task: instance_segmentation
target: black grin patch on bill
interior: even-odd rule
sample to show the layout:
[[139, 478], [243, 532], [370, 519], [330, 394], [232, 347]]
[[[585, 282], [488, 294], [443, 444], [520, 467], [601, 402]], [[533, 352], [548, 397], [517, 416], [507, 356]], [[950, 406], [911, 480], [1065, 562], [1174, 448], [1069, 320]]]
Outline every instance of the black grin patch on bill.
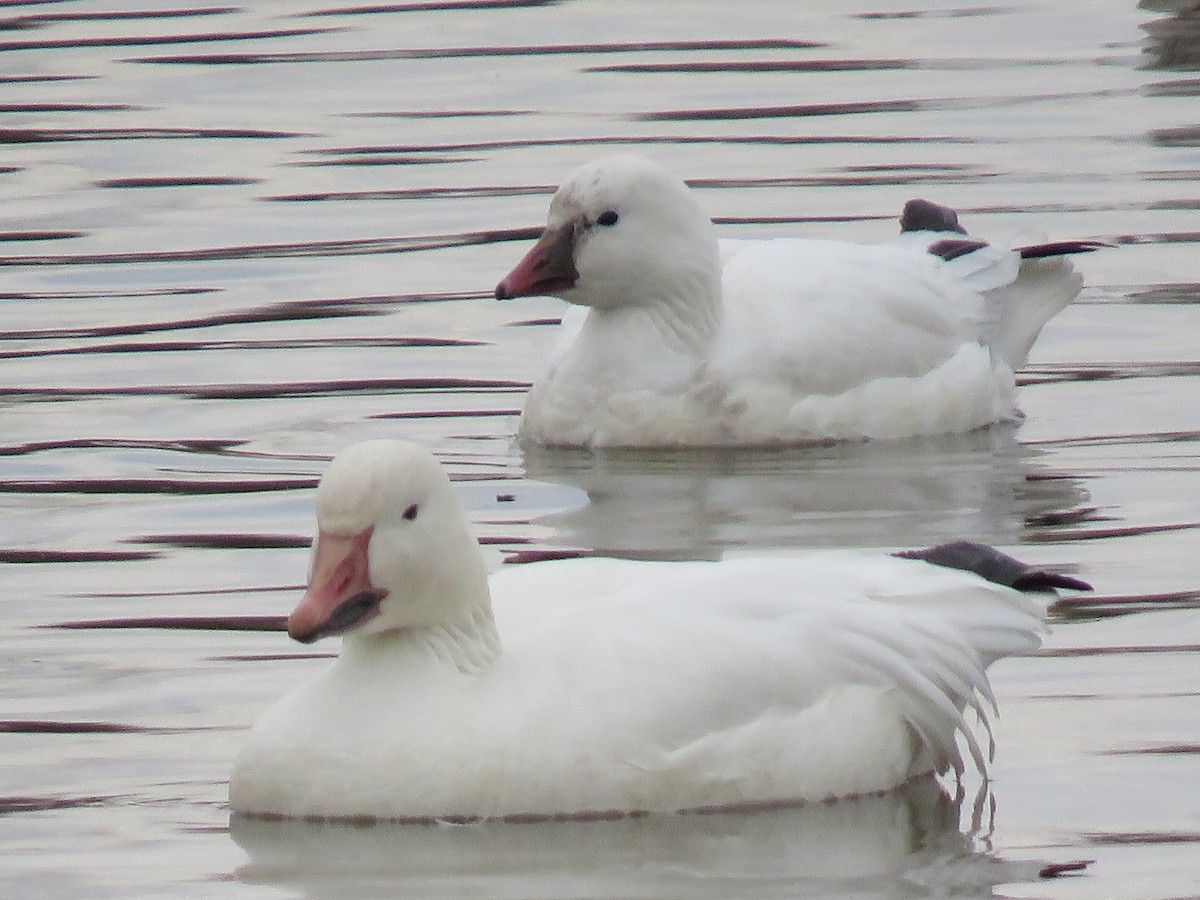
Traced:
[[323, 637], [341, 634], [351, 629], [377, 613], [384, 594], [379, 591], [362, 591], [339, 604], [327, 621], [318, 628], [306, 634], [295, 636], [295, 639], [302, 643], [311, 643]]

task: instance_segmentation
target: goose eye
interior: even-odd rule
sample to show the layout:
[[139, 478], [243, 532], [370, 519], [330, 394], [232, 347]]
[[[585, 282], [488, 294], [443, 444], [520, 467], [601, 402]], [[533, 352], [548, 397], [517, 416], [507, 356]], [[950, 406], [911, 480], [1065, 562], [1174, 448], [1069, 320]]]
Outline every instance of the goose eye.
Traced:
[[418, 504], [412, 504], [406, 508], [402, 515], [404, 519], [410, 521], [415, 520], [418, 514], [419, 510]]
[[600, 215], [597, 219], [597, 224], [608, 227], [616, 224], [619, 218], [618, 213], [612, 210], [608, 210], [600, 214]]

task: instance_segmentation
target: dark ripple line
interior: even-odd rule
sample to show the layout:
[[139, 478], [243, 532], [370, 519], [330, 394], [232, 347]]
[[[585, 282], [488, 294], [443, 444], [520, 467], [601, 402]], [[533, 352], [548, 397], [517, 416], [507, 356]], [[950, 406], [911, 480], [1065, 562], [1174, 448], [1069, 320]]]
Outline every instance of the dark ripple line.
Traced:
[[[1088, 701], [1121, 699], [1132, 700], [1165, 699], [1193, 699], [1200, 698], [1200, 691], [1193, 690], [1175, 691], [1148, 690], [1123, 692], [1120, 694], [1104, 692], [1059, 692], [1030, 695], [1029, 699], [1062, 701], [1067, 700], [1081, 700]], [[1124, 751], [1116, 750], [1098, 751], [1101, 755], [1121, 755]], [[1140, 752], [1134, 749], [1133, 753]]]
[[394, 420], [453, 418], [490, 418], [511, 417], [520, 415], [521, 410], [516, 408], [490, 410], [485, 409], [463, 410], [429, 410], [397, 412], [374, 414], [367, 417], [373, 420]]
[[[1200, 210], [1200, 199], [1192, 198], [1182, 198], [1180, 199], [1171, 199], [1154, 201], [1141, 205], [1141, 209], [1153, 210], [1176, 211], [1191, 211]], [[1195, 174], [1200, 178], [1200, 170]]]
[[0, 359], [18, 359], [81, 355], [214, 351], [233, 350], [276, 350], [321, 349], [333, 346], [370, 348], [458, 348], [486, 346], [486, 342], [469, 340], [431, 338], [336, 338], [199, 341], [170, 341], [134, 342], [61, 348], [44, 348], [6, 352], [0, 351]]
[[916, 59], [906, 58], [821, 59], [811, 60], [765, 60], [693, 61], [617, 64], [585, 67], [583, 72], [640, 74], [767, 73], [804, 73], [913, 70], [932, 71], [985, 71], [993, 69], [1009, 71], [1015, 68], [1073, 65], [1075, 61], [1043, 58], [999, 58], [990, 57], [981, 59], [959, 58]]
[[538, 114], [536, 110], [526, 109], [433, 109], [384, 112], [356, 112], [342, 114], [350, 118], [386, 118], [419, 119], [471, 118], [481, 118], [531, 116]]
[[286, 617], [277, 615], [248, 615], [244, 616], [192, 616], [170, 617], [138, 617], [89, 620], [73, 620], [39, 627], [45, 628], [73, 630], [136, 629], [198, 630], [215, 631], [264, 631], [273, 632], [286, 630]]
[[734, 216], [712, 216], [713, 223], [717, 225], [784, 225], [854, 223], [861, 222], [892, 221], [897, 218], [892, 215], [875, 215], [814, 216], [794, 215]]
[[1075, 437], [1036, 439], [1032, 439], [1022, 442], [1030, 446], [1098, 446], [1153, 443], [1180, 443], [1200, 441], [1200, 430], [1179, 430], [1177, 431], [1149, 432], [1140, 432], [1105, 435], [1087, 435]]
[[826, 104], [803, 104], [767, 106], [681, 109], [632, 114], [630, 118], [636, 121], [654, 122], [734, 120], [808, 117], [907, 112], [914, 112], [935, 107], [928, 105], [939, 101], [917, 100], [883, 100], [879, 101], [863, 101]]
[[864, 174], [833, 174], [829, 175], [755, 179], [697, 179], [687, 182], [695, 187], [708, 188], [767, 188], [790, 187], [865, 186], [977, 183], [989, 179], [1002, 178], [1005, 173], [993, 171], [949, 168], [945, 171], [907, 169], [877, 170]]
[[665, 110], [630, 115], [634, 121], [660, 122], [667, 121], [716, 121], [833, 116], [939, 110], [964, 110], [1080, 99], [1086, 97], [1102, 97], [1136, 95], [1137, 90], [1099, 89], [1070, 92], [1012, 96], [983, 96], [967, 98], [930, 98], [850, 102], [827, 104], [807, 104]]
[[1193, 181], [1200, 180], [1200, 170], [1193, 168], [1186, 169], [1166, 169], [1148, 170], [1138, 173], [1144, 180], [1154, 182], [1168, 182]]
[[1034, 656], [1050, 658], [1067, 658], [1118, 655], [1137, 655], [1179, 653], [1191, 654], [1200, 653], [1200, 645], [1194, 644], [1185, 645], [1103, 646], [1067, 648], [1042, 648], [1032, 654]]
[[[268, 306], [192, 318], [150, 323], [131, 323], [109, 326], [73, 327], [58, 329], [33, 329], [21, 331], [0, 331], [0, 340], [16, 340], [109, 337], [211, 327], [223, 325], [380, 315], [389, 307], [397, 304], [446, 302], [492, 298], [492, 292], [447, 292], [438, 294], [386, 295], [382, 296], [285, 302]], [[52, 296], [43, 299], [59, 299]]]
[[448, 59], [650, 52], [812, 49], [828, 46], [820, 42], [786, 39], [751, 39], [747, 40], [703, 40], [591, 43], [430, 48], [403, 48], [384, 50], [338, 51], [298, 51], [274, 53], [247, 53], [197, 54], [135, 58], [124, 61], [156, 64], [231, 65], [251, 65], [286, 63], [353, 62], [403, 59]]
[[0, 76], [0, 84], [23, 84], [46, 83], [87, 80], [94, 80], [99, 76], [91, 75], [69, 75], [35, 74], [10, 75], [5, 74]]
[[[137, 290], [69, 290], [6, 292], [0, 293], [0, 300], [81, 300], [104, 299], [122, 299], [156, 297], [193, 296], [201, 294], [216, 293], [221, 290], [214, 287], [185, 287]], [[0, 332], [0, 341], [9, 336], [12, 332]]]
[[0, 720], [0, 733], [55, 734], [132, 734], [181, 733], [210, 730], [203, 726], [177, 727], [147, 726], [96, 721], [28, 720]]
[[242, 259], [266, 259], [403, 253], [533, 239], [540, 235], [542, 228], [519, 228], [475, 232], [453, 235], [355, 239], [275, 244], [247, 245], [189, 250], [64, 255], [16, 256], [0, 257], [0, 266], [119, 265], [170, 262], [223, 261]]
[[555, 193], [556, 187], [548, 185], [526, 185], [521, 186], [437, 187], [354, 191], [335, 191], [285, 195], [275, 195], [259, 198], [266, 202], [298, 202], [406, 200], [459, 199], [530, 196]]
[[1041, 532], [1027, 536], [1026, 540], [1031, 543], [1049, 543], [1117, 538], [1195, 529], [1200, 528], [1200, 522], [1184, 522], [1154, 525], [1128, 526], [1108, 528], [1088, 528]]
[[125, 539], [124, 543], [163, 545], [183, 549], [286, 549], [309, 548], [312, 543], [312, 538], [291, 535], [248, 534], [160, 534], [156, 535], [146, 535]]
[[244, 384], [107, 386], [99, 387], [0, 387], [0, 397], [19, 400], [68, 400], [112, 396], [120, 397], [143, 396], [177, 396], [203, 400], [226, 399], [274, 399], [355, 394], [377, 394], [422, 391], [480, 392], [487, 391], [512, 392], [528, 390], [529, 382], [505, 380], [448, 378], [405, 378], [355, 379], [303, 382]]
[[979, 143], [975, 139], [961, 136], [849, 135], [675, 135], [594, 136], [567, 138], [542, 138], [491, 140], [447, 143], [432, 145], [401, 145], [331, 148], [308, 153], [347, 154], [404, 153], [496, 150], [541, 147], [590, 146], [637, 146], [655, 144], [688, 145], [699, 144], [796, 146], [842, 144], [882, 145], [903, 144], [956, 144]]
[[464, 156], [436, 156], [424, 154], [420, 155], [399, 155], [355, 158], [349, 159], [334, 158], [293, 163], [292, 165], [311, 167], [341, 167], [442, 165], [478, 162], [476, 158]]
[[958, 18], [993, 16], [1010, 12], [1013, 7], [988, 7], [970, 6], [943, 10], [921, 9], [905, 9], [897, 11], [853, 13], [850, 17], [869, 21], [876, 20]]
[[367, 15], [424, 11], [437, 11], [486, 10], [520, 8], [535, 8], [558, 5], [563, 0], [416, 0], [416, 2], [376, 4], [342, 8], [316, 10], [301, 14], [301, 17], [314, 17], [352, 15]]
[[503, 564], [520, 565], [540, 562], [593, 557], [598, 555], [595, 551], [576, 549], [532, 549], [512, 552], [505, 556], [503, 560]]
[[1144, 87], [1148, 96], [1176, 96], [1191, 97], [1200, 95], [1200, 79], [1188, 78], [1149, 83]]
[[0, 549], [0, 563], [26, 565], [77, 563], [122, 562], [139, 561], [160, 558], [161, 553], [150, 551], [65, 551], [42, 549]]
[[[344, 380], [274, 384], [190, 386], [167, 386], [161, 390], [167, 394], [179, 391], [194, 399], [258, 399], [291, 398], [353, 394], [370, 394], [439, 391], [476, 393], [488, 391], [509, 392], [524, 392], [531, 386], [528, 382], [499, 379], [437, 378], [412, 378], [348, 379]], [[151, 392], [157, 392], [159, 388], [150, 388]]]
[[25, 812], [40, 812], [106, 805], [113, 803], [118, 797], [112, 796], [91, 795], [91, 796], [57, 797], [16, 796], [0, 796], [0, 815]]
[[1153, 143], [1158, 146], [1177, 148], [1187, 148], [1200, 147], [1200, 125], [1185, 126], [1154, 129], [1149, 133]]
[[1200, 843], [1200, 832], [1167, 831], [1157, 832], [1119, 832], [1111, 833], [1085, 832], [1082, 836], [1088, 843], [1096, 845], [1129, 846], [1186, 844]]
[[168, 177], [142, 177], [107, 179], [94, 181], [94, 185], [101, 188], [124, 189], [223, 186], [241, 186], [262, 183], [263, 179], [257, 178], [222, 176], [170, 176]]
[[198, 439], [154, 440], [104, 438], [100, 439], [70, 439], [30, 442], [14, 445], [0, 446], [0, 456], [20, 456], [53, 450], [72, 449], [140, 449], [199, 454], [221, 454], [246, 443], [240, 440]]
[[1089, 365], [1048, 363], [1025, 368], [1018, 376], [1017, 383], [1021, 386], [1052, 383], [1084, 382], [1169, 377], [1193, 377], [1200, 374], [1200, 361], [1182, 360], [1178, 361], [1144, 362], [1126, 362]]
[[1068, 618], [1110, 612], [1136, 612], [1166, 609], [1191, 609], [1200, 608], [1200, 591], [1186, 590], [1151, 594], [1098, 596], [1090, 595], [1077, 595], [1059, 597], [1048, 607], [1051, 614]]
[[[228, 595], [240, 595], [252, 593], [296, 593], [305, 591], [305, 584], [292, 584], [290, 585], [262, 586], [243, 586], [227, 588], [207, 588], [187, 590], [100, 592], [89, 592], [76, 594], [72, 596], [94, 599], [118, 599], [122, 600], [137, 599], [158, 599], [184, 597], [202, 597]], [[55, 626], [38, 626], [42, 627], [57, 627]]]
[[352, 304], [341, 305], [323, 300], [308, 304], [280, 304], [276, 306], [214, 314], [209, 316], [152, 323], [133, 323], [85, 328], [41, 329], [22, 331], [8, 331], [0, 333], [0, 340], [18, 340], [118, 336], [212, 327], [233, 324], [298, 321], [308, 319], [330, 319], [381, 314], [377, 310], [358, 307]]
[[891, 70], [911, 69], [915, 67], [915, 61], [902, 59], [839, 59], [841, 60], [709, 61], [617, 64], [585, 67], [581, 71], [596, 73], [657, 74], [722, 73], [784, 73], [791, 72], [804, 73]]
[[308, 653], [264, 653], [223, 655], [208, 657], [209, 661], [220, 662], [273, 662], [318, 659], [333, 659], [339, 654], [332, 652], [310, 652]]
[[345, 29], [333, 27], [312, 27], [261, 31], [227, 32], [141, 36], [108, 36], [18, 41], [0, 41], [0, 52], [95, 47], [128, 47], [257, 40], [300, 37], [334, 33]]
[[53, 103], [46, 102], [38, 103], [0, 103], [0, 113], [27, 113], [82, 112], [133, 111], [147, 111], [147, 107], [127, 104], [109, 103], [69, 103], [65, 102]]
[[0, 242], [22, 242], [75, 239], [87, 236], [87, 232], [79, 231], [55, 231], [48, 230], [44, 231], [12, 231], [0, 232]]
[[1147, 233], [1132, 235], [1128, 234], [1117, 236], [1111, 239], [1114, 243], [1124, 245], [1153, 244], [1185, 244], [1200, 243], [1200, 231], [1181, 231], [1179, 232], [1169, 232]]
[[1067, 510], [1053, 511], [1041, 514], [1026, 516], [1024, 520], [1027, 526], [1035, 528], [1059, 528], [1066, 525], [1078, 525], [1091, 522], [1114, 521], [1115, 517], [1102, 515], [1097, 507], [1089, 506]]
[[40, 25], [45, 23], [60, 22], [131, 21], [188, 18], [236, 13], [243, 11], [238, 7], [195, 7], [182, 9], [130, 10], [98, 11], [40, 12], [23, 14], [14, 20], [19, 25], [29, 24]]
[[119, 140], [239, 139], [279, 139], [317, 136], [310, 133], [244, 129], [152, 128], [70, 129], [10, 129], [0, 129], [0, 144], [52, 143]]
[[314, 489], [319, 479], [315, 478], [302, 479], [295, 478], [266, 480], [261, 479], [236, 481], [227, 480], [147, 479], [113, 478], [103, 479], [71, 479], [31, 481], [13, 480], [0, 480], [0, 494], [128, 494], [211, 495], [273, 492]]

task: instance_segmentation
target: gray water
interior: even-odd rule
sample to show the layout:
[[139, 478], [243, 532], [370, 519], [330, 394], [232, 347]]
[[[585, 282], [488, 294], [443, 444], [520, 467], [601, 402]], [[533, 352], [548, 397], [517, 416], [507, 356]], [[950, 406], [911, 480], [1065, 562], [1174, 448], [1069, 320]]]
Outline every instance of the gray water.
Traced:
[[[1188, 2], [903, 3], [892, 0], [709, 2], [248, 3], [241, 7], [86, 1], [6, 4], [0, 12], [0, 507], [0, 891], [11, 897], [324, 896], [1200, 897], [1200, 617], [1197, 607], [1200, 128], [1200, 16]], [[1002, 711], [991, 792], [967, 782], [958, 802], [930, 785], [885, 798], [764, 814], [465, 829], [229, 825], [225, 781], [243, 731], [267, 705], [337, 648], [297, 648], [278, 630], [304, 579], [314, 479], [340, 447], [378, 435], [426, 442], [448, 466], [494, 566], [523, 552], [567, 548], [676, 558], [824, 544], [906, 548], [964, 535], [1075, 573], [1098, 586], [1088, 606], [1056, 605], [1045, 650], [993, 668]], [[525, 453], [514, 443], [515, 413], [550, 344], [560, 305], [548, 298], [496, 303], [490, 293], [537, 233], [553, 186], [582, 161], [628, 146], [648, 151], [693, 182], [724, 236], [809, 235], [867, 241], [891, 237], [903, 200], [920, 195], [956, 206], [975, 233], [1109, 240], [1116, 248], [1078, 259], [1088, 284], [1080, 300], [1047, 327], [1021, 380], [1022, 426], [941, 440], [751, 453], [635, 454]], [[1037, 861], [1095, 860], [1085, 875], [1036, 882]]]

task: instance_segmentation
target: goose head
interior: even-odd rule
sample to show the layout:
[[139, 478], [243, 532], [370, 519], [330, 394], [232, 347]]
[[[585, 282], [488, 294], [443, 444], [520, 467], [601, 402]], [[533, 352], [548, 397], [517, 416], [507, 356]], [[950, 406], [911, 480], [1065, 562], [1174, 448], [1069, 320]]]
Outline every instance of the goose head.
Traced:
[[412, 443], [382, 440], [353, 445], [334, 460], [321, 479], [316, 496], [318, 534], [312, 548], [307, 590], [287, 622], [290, 637], [307, 644], [327, 635], [345, 634], [351, 637], [454, 625], [484, 612], [490, 615], [486, 569], [468, 521], [442, 468], [428, 451]]
[[638, 154], [621, 154], [594, 161], [578, 169], [558, 190], [551, 201], [546, 229], [536, 244], [496, 288], [496, 299], [548, 295], [591, 308], [606, 309], [646, 303], [661, 295], [713, 294], [719, 290], [718, 252], [715, 230], [683, 181], [663, 167]]

